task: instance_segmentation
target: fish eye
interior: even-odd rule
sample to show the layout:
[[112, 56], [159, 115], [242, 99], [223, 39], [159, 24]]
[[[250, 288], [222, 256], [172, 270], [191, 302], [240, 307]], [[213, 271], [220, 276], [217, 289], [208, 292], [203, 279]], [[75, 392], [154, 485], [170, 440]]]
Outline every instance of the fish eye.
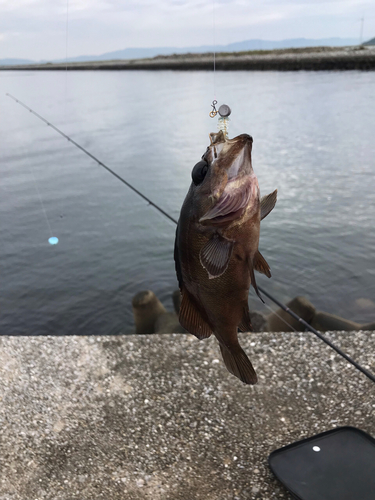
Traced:
[[192, 179], [195, 185], [198, 185], [202, 183], [207, 173], [208, 169], [208, 165], [206, 161], [202, 160], [201, 161], [197, 163], [194, 167], [192, 171]]

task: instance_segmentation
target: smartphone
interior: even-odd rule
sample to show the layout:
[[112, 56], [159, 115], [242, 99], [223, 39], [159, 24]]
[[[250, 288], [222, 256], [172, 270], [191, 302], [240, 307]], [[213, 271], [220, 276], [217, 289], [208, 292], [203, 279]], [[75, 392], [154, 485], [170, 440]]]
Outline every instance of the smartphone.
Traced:
[[268, 458], [268, 462], [271, 470], [296, 500], [375, 500], [375, 439], [365, 432], [354, 427], [347, 426], [333, 429], [291, 444], [272, 452]]

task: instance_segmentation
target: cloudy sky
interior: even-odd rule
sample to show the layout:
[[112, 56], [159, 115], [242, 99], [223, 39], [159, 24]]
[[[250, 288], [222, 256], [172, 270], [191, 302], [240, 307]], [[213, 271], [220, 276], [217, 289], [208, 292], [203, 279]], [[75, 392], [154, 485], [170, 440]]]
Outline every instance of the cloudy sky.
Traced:
[[[256, 38], [271, 40], [281, 40], [287, 38], [360, 37], [360, 18], [364, 16], [364, 39], [375, 37], [375, 0], [206, 0], [68, 0], [68, 56], [91, 55], [132, 47], [184, 46], [207, 45], [213, 44], [213, 2], [215, 6], [216, 44], [224, 44]], [[63, 59], [66, 53], [67, 0], [0, 0], [0, 58]]]

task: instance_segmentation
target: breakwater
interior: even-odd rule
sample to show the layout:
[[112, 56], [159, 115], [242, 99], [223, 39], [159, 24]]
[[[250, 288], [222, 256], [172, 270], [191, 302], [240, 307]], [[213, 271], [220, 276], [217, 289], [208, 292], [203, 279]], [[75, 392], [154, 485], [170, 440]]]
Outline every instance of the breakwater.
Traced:
[[[333, 70], [375, 70], [375, 46], [355, 46], [353, 47], [322, 47], [298, 49], [292, 49], [230, 53], [221, 53], [216, 55], [216, 70], [223, 71], [252, 70], [261, 71], [296, 71], [303, 70], [310, 71]], [[206, 54], [186, 54], [166, 56], [157, 56], [153, 58], [143, 59], [100, 61], [34, 64], [11, 66], [0, 66], [0, 70], [81, 70], [195, 70], [212, 70], [213, 64], [213, 53]]]
[[[178, 289], [173, 294], [174, 312], [167, 312], [163, 305], [152, 291], [146, 290], [135, 295], [132, 301], [133, 312], [135, 327], [135, 333], [140, 334], [167, 333], [188, 333], [180, 325], [178, 319], [181, 297]], [[304, 297], [296, 297], [288, 302], [287, 307], [316, 329], [322, 332], [333, 331], [375, 331], [375, 322], [364, 324], [357, 323], [339, 316], [317, 310], [311, 302]], [[280, 308], [267, 315], [254, 311], [249, 313], [254, 332], [272, 332], [301, 331], [301, 323]]]

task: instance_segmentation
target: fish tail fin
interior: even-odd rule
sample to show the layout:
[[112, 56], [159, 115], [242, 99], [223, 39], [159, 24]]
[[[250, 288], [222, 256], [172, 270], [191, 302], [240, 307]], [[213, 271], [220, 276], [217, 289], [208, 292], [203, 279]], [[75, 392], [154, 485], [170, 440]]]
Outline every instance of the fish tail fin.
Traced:
[[228, 371], [241, 380], [245, 384], [253, 385], [257, 383], [257, 376], [252, 364], [244, 351], [240, 346], [241, 345], [227, 347], [220, 343], [220, 347], [223, 359], [225, 364]]

